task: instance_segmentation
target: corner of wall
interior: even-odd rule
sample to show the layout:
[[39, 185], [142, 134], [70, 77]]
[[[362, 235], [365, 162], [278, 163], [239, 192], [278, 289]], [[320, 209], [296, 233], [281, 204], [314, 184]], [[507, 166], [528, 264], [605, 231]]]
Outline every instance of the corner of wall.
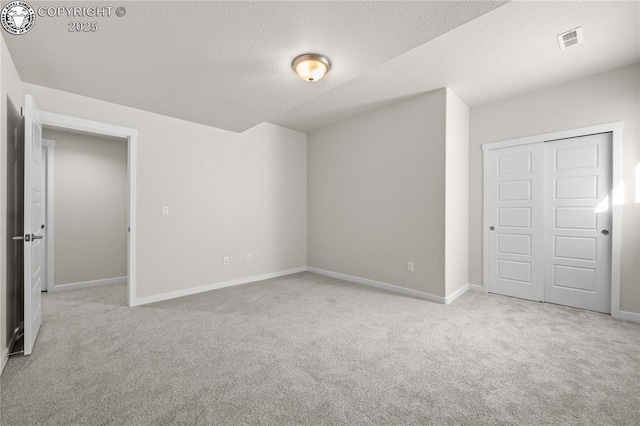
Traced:
[[447, 86], [446, 91], [446, 106], [445, 179], [445, 293], [447, 297], [460, 294], [461, 290], [468, 287], [468, 270], [469, 250], [468, 246], [469, 228], [469, 107]]
[[[444, 277], [445, 155], [446, 89], [442, 88], [414, 96], [315, 131], [309, 135], [308, 165], [308, 265], [315, 268], [378, 282], [387, 283], [442, 298], [445, 294]], [[408, 271], [410, 262], [415, 265], [414, 271]]]

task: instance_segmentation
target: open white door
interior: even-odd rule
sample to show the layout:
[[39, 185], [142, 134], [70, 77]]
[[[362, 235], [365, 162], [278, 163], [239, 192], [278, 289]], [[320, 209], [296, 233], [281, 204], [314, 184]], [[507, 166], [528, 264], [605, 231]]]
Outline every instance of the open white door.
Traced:
[[43, 275], [43, 240], [44, 236], [43, 203], [43, 189], [42, 134], [42, 121], [33, 99], [29, 94], [25, 96], [25, 111], [24, 190], [24, 355], [32, 354], [33, 348], [41, 323], [41, 291]]

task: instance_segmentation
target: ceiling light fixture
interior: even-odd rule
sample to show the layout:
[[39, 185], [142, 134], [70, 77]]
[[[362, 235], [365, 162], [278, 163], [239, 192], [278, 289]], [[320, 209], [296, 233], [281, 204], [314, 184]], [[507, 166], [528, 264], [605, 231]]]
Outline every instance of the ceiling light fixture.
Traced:
[[331, 66], [329, 59], [327, 57], [317, 54], [309, 54], [311, 53], [301, 55], [295, 58], [292, 64], [292, 67], [297, 74], [304, 80], [310, 82], [314, 82], [319, 80], [330, 70]]

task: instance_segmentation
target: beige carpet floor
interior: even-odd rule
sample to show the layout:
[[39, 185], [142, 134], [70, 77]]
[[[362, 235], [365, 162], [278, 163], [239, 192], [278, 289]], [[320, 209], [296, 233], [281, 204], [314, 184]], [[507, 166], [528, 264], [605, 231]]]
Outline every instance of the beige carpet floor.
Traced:
[[1, 424], [415, 424], [640, 425], [640, 325], [586, 311], [492, 295], [466, 293], [449, 307], [393, 294], [309, 273], [303, 273], [135, 308], [125, 307], [125, 287], [120, 285], [43, 295], [43, 324], [33, 356], [11, 358], [1, 378]]

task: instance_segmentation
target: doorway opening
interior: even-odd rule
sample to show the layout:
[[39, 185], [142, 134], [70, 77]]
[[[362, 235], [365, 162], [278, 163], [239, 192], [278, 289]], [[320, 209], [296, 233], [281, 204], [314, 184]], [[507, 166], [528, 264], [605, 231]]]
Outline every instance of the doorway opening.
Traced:
[[45, 226], [43, 276], [42, 291], [53, 292], [127, 282], [127, 143], [125, 139], [82, 132], [54, 129], [43, 126], [44, 201], [44, 222]]
[[24, 148], [23, 121], [18, 108], [15, 107], [11, 99], [7, 96], [7, 117], [6, 128], [7, 140], [6, 163], [6, 187], [7, 241], [5, 254], [6, 258], [6, 302], [4, 307], [6, 314], [5, 332], [6, 340], [1, 343], [9, 354], [13, 353], [16, 346], [22, 337], [24, 325], [24, 306], [23, 273], [24, 268], [23, 249], [21, 238], [23, 231], [23, 225], [24, 161]]
[[[126, 145], [126, 241], [126, 266], [127, 302], [128, 306], [135, 306], [136, 293], [136, 216], [137, 136], [137, 130], [129, 128], [44, 111], [40, 111], [40, 117], [44, 128], [49, 132], [62, 132], [92, 136], [97, 138], [108, 139], [112, 142], [124, 141]], [[47, 280], [47, 285], [52, 284], [52, 290], [55, 291], [55, 280]], [[46, 270], [48, 276], [55, 271], [55, 267]], [[81, 281], [81, 285], [89, 286], [93, 284]], [[121, 280], [123, 277], [109, 277], [115, 280]], [[46, 250], [54, 250], [52, 244]], [[49, 265], [48, 252], [45, 256]], [[55, 171], [47, 168], [47, 173]], [[55, 225], [53, 230], [55, 243]], [[48, 207], [53, 206], [49, 202]]]
[[41, 291], [43, 287], [47, 251], [44, 244], [47, 230], [44, 221], [46, 215], [44, 209], [44, 181], [43, 128], [126, 139], [127, 151], [127, 163], [126, 234], [127, 248], [126, 263], [127, 301], [129, 306], [134, 306], [136, 299], [136, 198], [137, 130], [128, 128], [39, 110], [32, 96], [26, 94], [24, 110], [24, 196], [23, 227], [22, 234], [13, 238], [22, 240], [24, 257], [23, 285], [24, 303], [23, 339], [24, 345], [23, 354], [28, 355], [32, 353], [41, 323]]

